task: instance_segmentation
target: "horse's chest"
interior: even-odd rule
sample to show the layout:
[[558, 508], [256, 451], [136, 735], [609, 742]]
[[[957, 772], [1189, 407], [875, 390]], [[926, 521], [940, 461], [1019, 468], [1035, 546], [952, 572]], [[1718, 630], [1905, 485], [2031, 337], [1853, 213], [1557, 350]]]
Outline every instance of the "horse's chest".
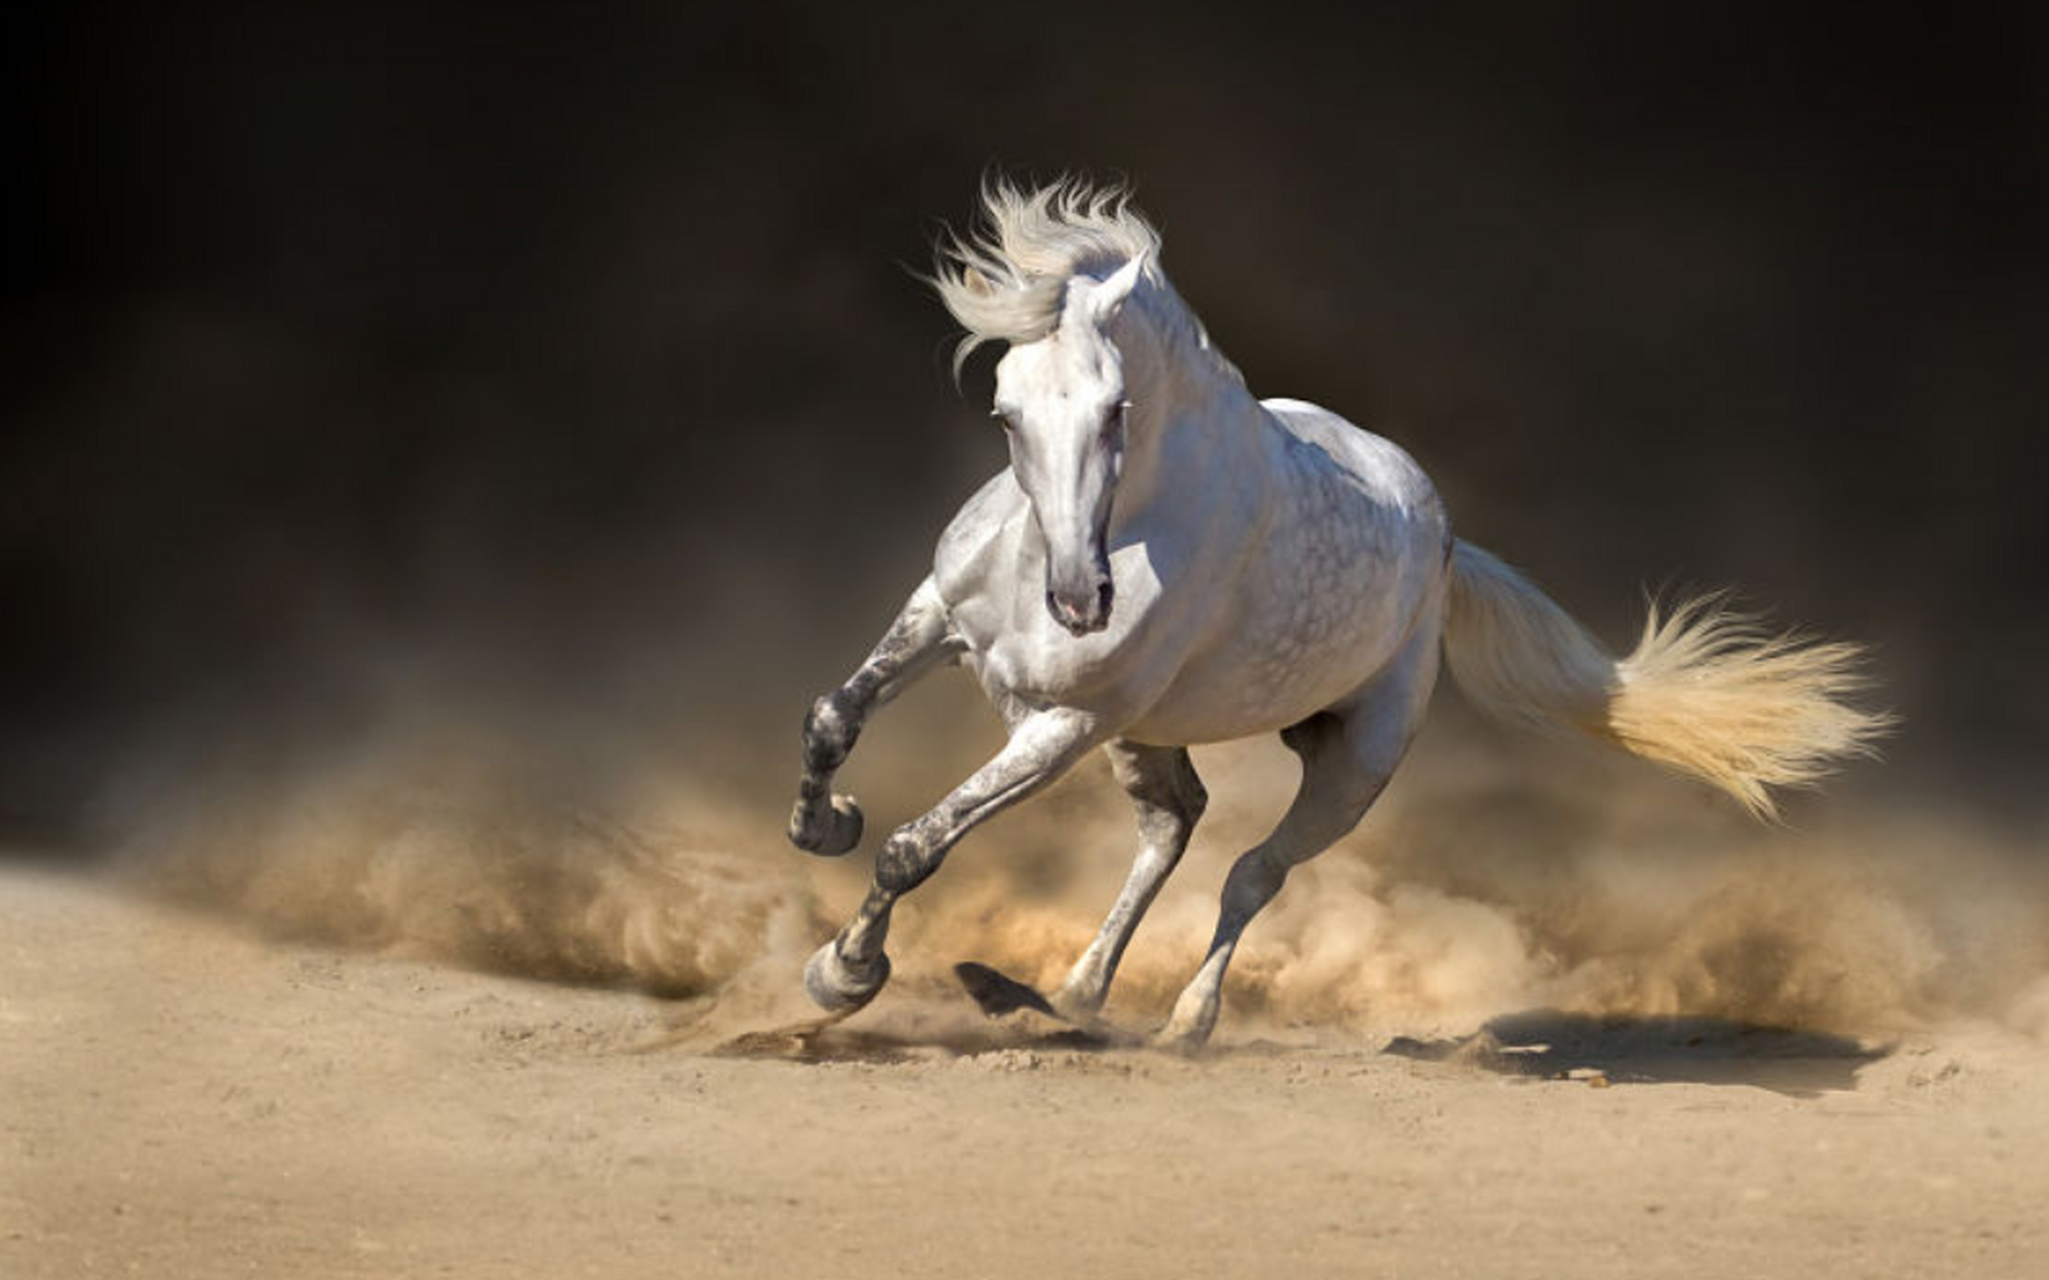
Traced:
[[968, 629], [974, 668], [990, 694], [1022, 698], [1028, 703], [1112, 708], [1129, 704], [1132, 687], [1144, 685], [1149, 656], [1160, 647], [1160, 622], [1155, 609], [1162, 587], [1142, 545], [1128, 545], [1111, 551], [1112, 571], [1119, 595], [1107, 630], [1076, 638], [1054, 624], [1045, 606], [1042, 573], [1034, 564], [1005, 590], [985, 596]]

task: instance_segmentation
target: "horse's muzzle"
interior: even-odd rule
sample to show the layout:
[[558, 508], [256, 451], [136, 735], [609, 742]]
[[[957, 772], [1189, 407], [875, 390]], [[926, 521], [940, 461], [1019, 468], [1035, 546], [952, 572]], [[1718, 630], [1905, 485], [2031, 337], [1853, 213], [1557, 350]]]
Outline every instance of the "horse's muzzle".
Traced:
[[1047, 608], [1054, 620], [1076, 637], [1104, 630], [1109, 624], [1114, 596], [1114, 586], [1106, 574], [1095, 584], [1092, 591], [1075, 592], [1048, 590], [1045, 597]]

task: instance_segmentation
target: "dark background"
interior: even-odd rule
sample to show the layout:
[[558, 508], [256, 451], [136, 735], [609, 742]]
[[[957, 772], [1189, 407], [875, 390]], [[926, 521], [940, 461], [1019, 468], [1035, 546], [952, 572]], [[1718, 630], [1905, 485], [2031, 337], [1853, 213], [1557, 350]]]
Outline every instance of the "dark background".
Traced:
[[82, 838], [105, 781], [149, 756], [198, 759], [230, 740], [281, 752], [361, 731], [398, 703], [534, 710], [567, 739], [619, 727], [691, 761], [707, 742], [785, 745], [808, 698], [857, 658], [925, 567], [931, 538], [1002, 449], [985, 421], [988, 356], [956, 394], [945, 371], [951, 324], [915, 279], [940, 218], [961, 221], [983, 170], [1128, 176], [1167, 237], [1166, 266], [1258, 393], [1315, 399], [1401, 440], [1440, 481], [1462, 533], [1523, 564], [1614, 642], [1627, 640], [1642, 586], [1736, 584], [1783, 619], [1875, 643], [1884, 699], [1906, 716], [1886, 785], [2033, 814], [2049, 717], [2038, 674], [2049, 550], [2042, 498], [2049, 53], [2041, 7], [1828, 16], [1816, 8], [1431, 6], [1304, 19], [1275, 7], [947, 6], [305, 6], [56, 6], [14, 19], [3, 49], [8, 201], [0, 457], [0, 822], [45, 838]]

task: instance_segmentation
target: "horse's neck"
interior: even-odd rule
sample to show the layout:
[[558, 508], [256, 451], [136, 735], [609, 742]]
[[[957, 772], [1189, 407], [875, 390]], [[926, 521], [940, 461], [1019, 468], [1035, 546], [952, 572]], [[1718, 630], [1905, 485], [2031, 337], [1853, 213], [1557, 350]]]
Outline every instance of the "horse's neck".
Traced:
[[[1262, 428], [1263, 411], [1231, 366], [1199, 340], [1201, 329], [1184, 313], [1148, 319], [1152, 329], [1136, 369], [1127, 368], [1127, 385], [1132, 397], [1133, 431], [1147, 442], [1139, 457], [1128, 457], [1126, 475], [1119, 482], [1118, 523], [1144, 520], [1166, 503], [1199, 508], [1205, 495], [1248, 491], [1265, 476], [1269, 458]], [[1180, 309], [1178, 298], [1166, 303]]]

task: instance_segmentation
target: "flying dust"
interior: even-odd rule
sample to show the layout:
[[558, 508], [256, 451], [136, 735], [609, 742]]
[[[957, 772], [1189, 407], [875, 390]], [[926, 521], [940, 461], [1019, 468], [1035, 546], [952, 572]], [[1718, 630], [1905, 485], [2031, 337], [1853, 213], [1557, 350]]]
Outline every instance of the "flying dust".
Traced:
[[[1225, 1033], [1353, 1038], [1469, 1032], [1492, 1016], [1539, 1008], [1603, 1015], [1687, 1015], [1877, 1037], [1967, 1018], [2049, 1036], [2049, 877], [2020, 841], [1937, 812], [1824, 797], [1796, 804], [1792, 826], [1760, 827], [1707, 794], [1621, 757], [1481, 727], [1440, 710], [1384, 801], [1353, 836], [1301, 870], [1249, 936], [1231, 976]], [[240, 918], [280, 938], [423, 957], [547, 980], [619, 985], [684, 1000], [685, 1017], [720, 1035], [812, 1016], [799, 990], [801, 958], [844, 919], [863, 891], [871, 848], [990, 744], [958, 727], [960, 705], [921, 697], [893, 710], [856, 753], [845, 780], [867, 805], [872, 825], [862, 850], [839, 862], [809, 860], [783, 844], [785, 773], [794, 775], [795, 749], [733, 745], [759, 787], [693, 786], [645, 763], [605, 760], [603, 790], [564, 785], [562, 768], [502, 735], [416, 718], [310, 761], [130, 780], [121, 796], [122, 873], [159, 893]], [[1091, 936], [1135, 849], [1129, 806], [1097, 762], [967, 839], [935, 880], [901, 906], [891, 946], [899, 979], [864, 1019], [925, 1027], [971, 1008], [951, 985], [950, 966], [972, 958], [1041, 985], [1054, 983]], [[1206, 945], [1224, 869], [1277, 818], [1295, 781], [1294, 759], [1276, 745], [1248, 742], [1196, 752], [1214, 801], [1193, 848], [1133, 943], [1106, 1013], [1116, 1023], [1141, 1028], [1159, 1021]]]

